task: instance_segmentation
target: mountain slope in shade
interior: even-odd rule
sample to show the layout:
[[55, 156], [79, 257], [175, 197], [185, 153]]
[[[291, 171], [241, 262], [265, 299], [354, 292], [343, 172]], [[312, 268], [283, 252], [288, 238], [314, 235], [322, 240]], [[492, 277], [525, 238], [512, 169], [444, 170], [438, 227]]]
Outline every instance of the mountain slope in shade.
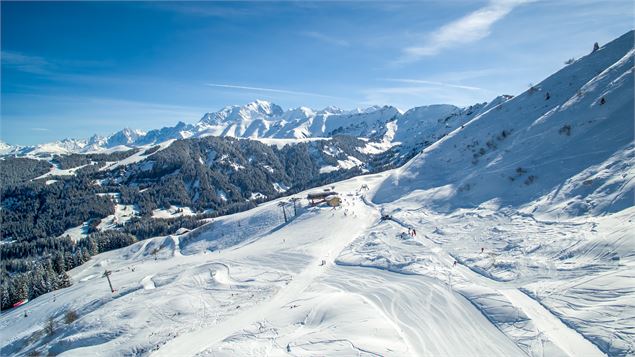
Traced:
[[451, 210], [460, 207], [474, 207], [489, 201], [500, 206], [526, 206], [528, 210], [546, 213], [562, 211], [572, 215], [618, 211], [632, 204], [634, 184], [633, 175], [633, 114], [633, 31], [623, 36], [569, 65], [520, 95], [487, 111], [428, 148], [409, 163], [397, 171], [383, 184], [376, 196], [377, 202], [386, 202], [395, 197], [410, 195], [419, 197], [426, 204], [439, 209]]

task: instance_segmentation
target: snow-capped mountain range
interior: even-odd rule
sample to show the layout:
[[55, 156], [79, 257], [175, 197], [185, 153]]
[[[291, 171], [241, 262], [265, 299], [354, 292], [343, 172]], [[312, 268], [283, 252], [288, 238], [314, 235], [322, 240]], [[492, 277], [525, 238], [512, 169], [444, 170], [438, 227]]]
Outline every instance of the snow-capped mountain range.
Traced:
[[[95, 135], [87, 139], [69, 139], [32, 146], [13, 146], [0, 142], [0, 154], [37, 157], [47, 157], [55, 154], [88, 153], [125, 150], [135, 147], [158, 144], [169, 140], [213, 136], [259, 139], [295, 139], [331, 137], [338, 134], [369, 138], [385, 144], [384, 149], [397, 144], [410, 144], [424, 140], [434, 131], [447, 129], [462, 124], [469, 118], [507, 100], [510, 96], [501, 96], [488, 105], [484, 103], [465, 108], [461, 108], [451, 105], [432, 105], [413, 108], [404, 113], [392, 106], [374, 106], [363, 109], [345, 110], [334, 107], [329, 107], [319, 110], [302, 107], [286, 110], [275, 104], [267, 101], [257, 100], [242, 106], [228, 106], [216, 112], [207, 113], [195, 124], [178, 123], [172, 127], [165, 127], [146, 132], [126, 128], [107, 137]], [[462, 116], [463, 120], [448, 120]]]

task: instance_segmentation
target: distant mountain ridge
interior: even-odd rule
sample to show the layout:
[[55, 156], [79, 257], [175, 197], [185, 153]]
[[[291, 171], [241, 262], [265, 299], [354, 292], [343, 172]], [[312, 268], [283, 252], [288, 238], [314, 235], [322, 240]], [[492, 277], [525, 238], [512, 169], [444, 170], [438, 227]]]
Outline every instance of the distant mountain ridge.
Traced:
[[[484, 103], [465, 108], [461, 108], [451, 105], [432, 105], [413, 108], [404, 113], [392, 106], [374, 106], [363, 109], [345, 110], [335, 107], [329, 107], [319, 110], [302, 107], [284, 110], [279, 105], [263, 100], [258, 100], [241, 106], [228, 106], [218, 111], [205, 113], [197, 123], [191, 124], [180, 122], [174, 126], [151, 130], [147, 132], [126, 128], [109, 136], [94, 135], [87, 139], [66, 139], [59, 141], [31, 146], [12, 146], [0, 141], [0, 155], [9, 155], [39, 157], [77, 153], [90, 153], [120, 151], [147, 145], [155, 145], [170, 140], [212, 136], [258, 139], [288, 139], [327, 138], [337, 135], [348, 135], [370, 139], [387, 144], [384, 149], [401, 144], [429, 140], [425, 137], [436, 124], [450, 116], [457, 117], [467, 113], [476, 114], [492, 106]], [[503, 101], [505, 97], [498, 97], [493, 103]]]

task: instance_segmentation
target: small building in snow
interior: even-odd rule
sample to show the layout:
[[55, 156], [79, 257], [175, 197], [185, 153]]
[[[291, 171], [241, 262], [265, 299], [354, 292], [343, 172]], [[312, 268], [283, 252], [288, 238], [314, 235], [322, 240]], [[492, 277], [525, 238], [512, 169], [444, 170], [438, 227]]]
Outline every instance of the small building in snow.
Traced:
[[332, 196], [336, 196], [337, 198], [337, 193], [333, 191], [326, 191], [322, 192], [315, 192], [309, 193], [306, 198], [310, 201], [311, 205], [316, 205], [326, 201], [327, 197]]

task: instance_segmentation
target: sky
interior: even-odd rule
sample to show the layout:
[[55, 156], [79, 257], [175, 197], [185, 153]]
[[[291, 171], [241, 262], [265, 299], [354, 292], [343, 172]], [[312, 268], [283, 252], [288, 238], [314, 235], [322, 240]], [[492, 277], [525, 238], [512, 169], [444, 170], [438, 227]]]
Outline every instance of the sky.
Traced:
[[393, 105], [403, 110], [418, 106], [443, 103], [465, 106], [491, 100], [501, 94], [517, 94], [564, 66], [564, 61], [590, 53], [594, 42], [603, 44], [634, 28], [634, 8], [630, 0], [578, 1], [469, 0], [431, 1], [205, 2], [1, 2], [1, 103], [0, 139], [10, 144], [30, 145], [68, 138], [85, 138], [95, 134], [106, 135], [126, 127], [145, 130], [175, 125], [179, 121], [194, 123], [207, 113], [229, 105], [242, 105], [257, 99], [269, 100], [286, 108], [305, 106], [318, 109], [333, 105], [345, 109], [375, 105]]

